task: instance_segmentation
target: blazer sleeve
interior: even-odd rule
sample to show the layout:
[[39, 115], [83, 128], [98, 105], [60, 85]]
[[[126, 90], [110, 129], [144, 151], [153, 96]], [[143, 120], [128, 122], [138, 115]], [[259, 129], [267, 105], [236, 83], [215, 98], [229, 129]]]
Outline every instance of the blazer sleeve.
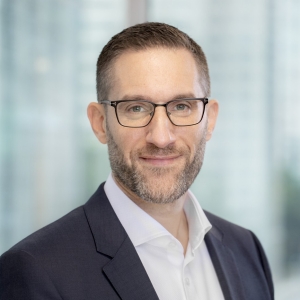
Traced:
[[63, 300], [47, 273], [36, 259], [31, 255], [25, 251], [21, 250], [17, 251], [9, 251], [3, 254], [0, 258], [0, 300], [20, 300], [18, 299], [27, 300]]
[[269, 289], [271, 297], [271, 299], [274, 299], [274, 289], [272, 276], [270, 267], [265, 253], [261, 244], [259, 240], [254, 233], [250, 231], [252, 235], [254, 241], [258, 252], [260, 257], [262, 267], [264, 271], [267, 282]]

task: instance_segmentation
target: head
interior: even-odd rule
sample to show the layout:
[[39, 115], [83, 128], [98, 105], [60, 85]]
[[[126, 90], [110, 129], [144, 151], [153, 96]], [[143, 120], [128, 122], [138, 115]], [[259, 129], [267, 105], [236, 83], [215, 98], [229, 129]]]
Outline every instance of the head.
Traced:
[[[206, 141], [210, 139], [215, 124], [218, 111], [218, 103], [211, 99], [206, 106], [202, 121], [198, 124], [191, 126], [176, 126], [170, 122], [164, 107], [157, 107], [152, 120], [148, 125], [142, 128], [129, 128], [121, 126], [118, 122], [113, 107], [96, 103], [91, 103], [88, 108], [88, 115], [93, 129], [100, 142], [107, 143], [112, 171], [115, 179], [124, 192], [145, 201], [155, 203], [171, 203], [180, 198], [188, 189], [201, 169], [204, 155]], [[210, 84], [207, 64], [205, 56], [200, 47], [186, 34], [171, 26], [159, 23], [144, 23], [126, 29], [112, 38], [100, 54], [97, 64], [97, 88], [98, 100], [148, 100], [160, 105], [174, 99], [207, 97], [210, 93]]]
[[135, 25], [126, 29], [112, 37], [110, 41], [105, 46], [101, 52], [98, 59], [97, 64], [96, 80], [97, 84], [97, 95], [98, 101], [105, 99], [108, 99], [109, 92], [113, 85], [114, 79], [112, 67], [117, 58], [124, 53], [130, 51], [140, 51], [155, 48], [178, 49], [186, 49], [194, 57], [199, 73], [200, 82], [206, 98], [210, 96], [210, 80], [208, 67], [205, 55], [200, 46], [192, 39], [188, 35], [174, 27], [163, 23], [150, 22]]

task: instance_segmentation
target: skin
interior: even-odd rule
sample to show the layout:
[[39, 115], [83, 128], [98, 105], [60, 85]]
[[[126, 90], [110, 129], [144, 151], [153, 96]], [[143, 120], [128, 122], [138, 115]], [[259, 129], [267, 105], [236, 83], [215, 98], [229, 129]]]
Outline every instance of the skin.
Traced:
[[[146, 177], [150, 187], [157, 188], [167, 191], [174, 181], [174, 175], [182, 170], [186, 161], [191, 162], [195, 156], [197, 147], [201, 139], [210, 140], [215, 126], [218, 113], [218, 103], [214, 100], [210, 100], [206, 107], [203, 119], [199, 124], [192, 126], [179, 127], [172, 124], [169, 120], [163, 107], [156, 108], [155, 114], [150, 124], [142, 128], [127, 128], [120, 125], [117, 121], [113, 107], [108, 106], [106, 115], [104, 105], [96, 103], [90, 103], [88, 107], [88, 115], [93, 131], [100, 142], [106, 144], [108, 140], [107, 126], [109, 126], [110, 132], [114, 140], [122, 150], [126, 163], [132, 167], [132, 153], [140, 153], [135, 163]], [[205, 97], [202, 90], [196, 64], [192, 55], [186, 49], [176, 49], [154, 48], [141, 51], [129, 51], [122, 54], [115, 62], [113, 68], [114, 82], [109, 94], [109, 100], [135, 99], [136, 98], [149, 100], [156, 103], [164, 103], [176, 98], [193, 97]], [[185, 252], [187, 247], [189, 234], [187, 220], [183, 208], [186, 197], [186, 193], [176, 201], [164, 204], [147, 202], [136, 195], [114, 176], [115, 181], [124, 193], [135, 203], [160, 223], [176, 238], [180, 241]], [[172, 146], [189, 154], [188, 158], [180, 152], [158, 155], [152, 155], [140, 150], [151, 144], [161, 149]], [[163, 178], [151, 174], [151, 167], [166, 168], [170, 171], [164, 173]]]

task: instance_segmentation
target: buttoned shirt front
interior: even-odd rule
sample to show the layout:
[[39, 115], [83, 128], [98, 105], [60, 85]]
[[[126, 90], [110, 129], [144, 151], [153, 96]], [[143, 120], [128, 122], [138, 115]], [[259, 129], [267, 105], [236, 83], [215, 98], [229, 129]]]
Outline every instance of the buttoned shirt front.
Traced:
[[107, 196], [115, 212], [133, 244], [138, 254], [160, 300], [201, 300], [225, 300], [214, 268], [204, 240], [204, 236], [212, 227], [195, 197], [190, 190], [187, 192], [184, 206], [184, 210], [188, 221], [189, 229], [189, 240], [185, 256], [182, 244], [158, 222], [127, 197], [115, 182], [111, 174], [105, 184], [104, 188]]

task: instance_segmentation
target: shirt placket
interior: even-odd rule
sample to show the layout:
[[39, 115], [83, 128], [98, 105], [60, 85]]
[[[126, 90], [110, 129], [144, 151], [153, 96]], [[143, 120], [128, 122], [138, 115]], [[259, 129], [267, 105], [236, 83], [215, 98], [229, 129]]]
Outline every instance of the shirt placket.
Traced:
[[194, 258], [194, 254], [191, 249], [190, 246], [190, 244], [189, 243], [187, 249], [183, 264], [182, 271], [182, 282], [184, 287], [185, 295], [187, 300], [195, 300], [195, 294], [194, 290], [192, 277], [190, 272], [189, 263], [191, 263], [192, 262]]

